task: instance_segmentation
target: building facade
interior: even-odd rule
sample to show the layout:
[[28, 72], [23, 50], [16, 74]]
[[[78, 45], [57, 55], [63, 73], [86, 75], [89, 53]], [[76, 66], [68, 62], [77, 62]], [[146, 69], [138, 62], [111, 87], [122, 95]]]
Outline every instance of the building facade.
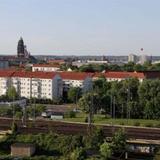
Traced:
[[[148, 78], [152, 78], [147, 76], [148, 75], [147, 73], [139, 72], [129, 72], [113, 71], [109, 71], [104, 73], [99, 74], [95, 74], [93, 77], [94, 80], [98, 79], [99, 77], [103, 77], [107, 80], [106, 81], [110, 82], [111, 81], [120, 81], [131, 78], [137, 78], [141, 83], [144, 79]], [[157, 77], [160, 76], [160, 75], [157, 75]]]
[[90, 73], [74, 72], [58, 72], [60, 75], [62, 79], [63, 83], [63, 89], [64, 91], [68, 91], [69, 89], [69, 88], [73, 87], [77, 87], [81, 88], [83, 92], [86, 92], [92, 89], [92, 75], [94, 75]]
[[40, 72], [33, 72], [17, 71], [13, 71], [8, 73], [8, 71], [0, 71], [0, 86], [1, 90], [0, 95], [4, 95], [9, 87], [10, 86], [14, 86], [18, 94], [22, 97], [30, 98], [49, 99], [53, 100], [54, 98], [58, 98], [62, 97], [63, 87], [62, 89], [63, 86], [61, 77], [57, 74], [56, 73]]
[[58, 64], [33, 64], [32, 69], [33, 72], [38, 71], [49, 72], [53, 72], [61, 70], [60, 69], [60, 65]]
[[25, 157], [25, 156], [29, 157], [33, 155], [34, 154], [36, 149], [35, 145], [31, 144], [19, 143], [14, 143], [16, 144], [12, 144], [11, 147], [11, 156]]
[[137, 59], [137, 56], [133, 54], [129, 54], [128, 58], [128, 62], [132, 62], [136, 63]]

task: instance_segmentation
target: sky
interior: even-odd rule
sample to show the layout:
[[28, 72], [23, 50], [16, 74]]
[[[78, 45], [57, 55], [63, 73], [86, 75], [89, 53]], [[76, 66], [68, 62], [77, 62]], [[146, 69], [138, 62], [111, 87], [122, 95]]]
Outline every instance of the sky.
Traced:
[[127, 55], [131, 53], [136, 54], [141, 54], [140, 48], [144, 48], [144, 53], [150, 55], [160, 55], [160, 0], [0, 0], [0, 54], [15, 54], [18, 40], [22, 36], [27, 47], [31, 54], [62, 55]]

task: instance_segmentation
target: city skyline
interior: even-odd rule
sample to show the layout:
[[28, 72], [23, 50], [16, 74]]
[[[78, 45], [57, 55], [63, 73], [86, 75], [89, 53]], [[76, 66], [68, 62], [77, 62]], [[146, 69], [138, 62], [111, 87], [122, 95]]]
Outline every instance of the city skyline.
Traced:
[[160, 21], [158, 21], [158, 16], [160, 12], [158, 7], [160, 3], [158, 0], [149, 1], [143, 0], [140, 1], [136, 0], [126, 1], [128, 0], [112, 0], [114, 1], [106, 0], [76, 0], [78, 1], [70, 0], [48, 0], [44, 1], [32, 0], [26, 0], [22, 1], [18, 0], [11, 1], [7, 0], [0, 0], [0, 16], [1, 22], [0, 31], [1, 35], [0, 42], [0, 54], [16, 54], [16, 46], [20, 36], [22, 36], [29, 51], [34, 55], [38, 54], [55, 55], [123, 55], [127, 55], [131, 53], [139, 55], [141, 54], [140, 48], [144, 48], [144, 53], [148, 55], [160, 55], [160, 46], [158, 43], [160, 40], [160, 33], [159, 29], [160, 25]]

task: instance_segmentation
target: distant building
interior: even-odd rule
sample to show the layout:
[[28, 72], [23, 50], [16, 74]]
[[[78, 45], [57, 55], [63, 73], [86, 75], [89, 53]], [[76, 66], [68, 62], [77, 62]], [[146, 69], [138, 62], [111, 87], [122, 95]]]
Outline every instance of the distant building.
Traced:
[[0, 60], [0, 69], [5, 69], [9, 67], [9, 62], [6, 60]]
[[33, 64], [32, 69], [33, 72], [38, 71], [51, 72], [59, 71], [60, 69], [60, 65], [58, 64]]
[[106, 79], [106, 81], [119, 81], [124, 80], [130, 78], [137, 78], [141, 83], [145, 78], [145, 77], [144, 73], [140, 72], [106, 72], [104, 75]]
[[118, 71], [108, 71], [104, 73], [96, 73], [92, 76], [93, 78], [93, 80], [97, 80], [98, 78], [103, 77], [107, 80], [105, 81], [120, 81], [131, 78], [136, 78], [141, 82], [145, 79], [151, 79], [151, 80], [155, 79], [159, 79], [160, 77], [160, 71], [148, 71], [138, 72], [134, 72]]
[[16, 144], [12, 144], [11, 147], [11, 156], [26, 157], [26, 156], [29, 157], [33, 155], [34, 155], [35, 151], [36, 150], [35, 145], [31, 144], [19, 143], [14, 143]]
[[129, 54], [128, 58], [128, 62], [132, 62], [136, 63], [137, 56], [133, 54]]
[[148, 61], [148, 59], [147, 55], [142, 54], [140, 57], [140, 64], [143, 64]]
[[59, 59], [50, 59], [46, 61], [48, 62], [46, 63], [57, 64], [65, 64], [65, 61], [61, 59], [57, 60]]
[[24, 48], [25, 50], [24, 43], [22, 38], [22, 36], [18, 42], [17, 51], [17, 57], [20, 58], [25, 58], [25, 53], [23, 52], [25, 52]]
[[106, 60], [102, 60], [104, 61], [100, 60], [102, 61], [92, 60], [87, 60], [87, 64], [108, 64], [108, 61]]

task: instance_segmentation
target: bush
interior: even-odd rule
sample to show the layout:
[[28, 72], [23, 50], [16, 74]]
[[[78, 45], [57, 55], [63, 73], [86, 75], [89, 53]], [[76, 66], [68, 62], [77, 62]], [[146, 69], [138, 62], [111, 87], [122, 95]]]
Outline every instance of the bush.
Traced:
[[67, 118], [75, 118], [76, 117], [76, 113], [74, 111], [70, 111], [66, 113], [65, 116]]
[[112, 150], [110, 146], [107, 142], [104, 142], [100, 147], [100, 152], [102, 157], [106, 160], [110, 158], [112, 154]]
[[121, 122], [118, 124], [123, 125], [124, 125], [124, 122]]
[[156, 124], [155, 123], [155, 127], [160, 128], [160, 123]]
[[136, 126], [140, 126], [140, 122], [134, 122], [133, 125]]
[[147, 123], [146, 122], [145, 127], [153, 127], [153, 124], [151, 123]]
[[87, 155], [84, 149], [82, 148], [76, 148], [71, 154], [71, 158], [70, 156], [71, 160], [85, 160]]
[[85, 118], [84, 122], [87, 123], [88, 121], [88, 117], [85, 117]]

